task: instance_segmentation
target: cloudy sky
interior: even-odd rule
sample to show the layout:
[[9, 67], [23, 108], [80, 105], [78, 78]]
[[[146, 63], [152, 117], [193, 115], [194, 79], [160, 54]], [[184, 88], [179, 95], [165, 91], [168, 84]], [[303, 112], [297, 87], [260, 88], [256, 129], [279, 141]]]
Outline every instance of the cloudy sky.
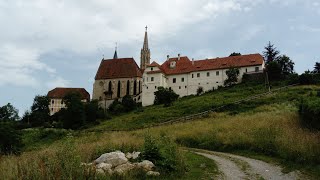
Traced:
[[151, 51], [151, 59], [161, 63], [166, 59], [166, 55], [175, 56], [179, 53], [197, 59], [228, 56], [232, 52], [239, 52], [243, 54], [261, 53], [265, 45], [270, 41], [284, 54], [288, 55], [296, 63], [295, 70], [299, 73], [312, 68], [316, 61], [320, 62], [320, 0], [151, 0], [90, 0], [0, 0], [0, 106], [4, 105], [9, 102], [19, 109], [20, 115], [31, 106], [35, 95], [44, 95], [51, 89], [55, 87], [85, 87], [91, 94], [95, 74], [102, 57], [109, 58], [113, 57], [115, 42], [118, 42], [118, 57], [133, 57], [139, 65], [140, 61], [139, 53], [143, 43], [144, 27], [148, 25], [149, 44]]

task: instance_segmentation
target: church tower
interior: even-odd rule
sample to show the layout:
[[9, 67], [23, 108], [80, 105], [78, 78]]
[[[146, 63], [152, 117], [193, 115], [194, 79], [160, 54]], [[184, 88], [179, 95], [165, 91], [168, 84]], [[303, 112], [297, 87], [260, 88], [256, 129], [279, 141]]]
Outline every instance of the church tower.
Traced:
[[146, 25], [145, 30], [146, 28], [145, 33], [143, 47], [141, 50], [140, 64], [140, 68], [143, 69], [147, 68], [146, 67], [146, 65], [150, 64], [150, 50], [148, 46], [148, 40], [147, 31], [147, 27]]

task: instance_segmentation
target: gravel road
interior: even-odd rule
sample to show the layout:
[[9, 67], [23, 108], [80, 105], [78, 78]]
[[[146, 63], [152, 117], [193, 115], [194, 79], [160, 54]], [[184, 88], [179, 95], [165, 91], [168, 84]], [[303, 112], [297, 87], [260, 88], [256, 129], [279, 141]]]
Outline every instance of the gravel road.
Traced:
[[237, 179], [257, 179], [262, 180], [260, 179], [273, 180], [294, 180], [299, 179], [304, 180], [309, 178], [303, 175], [298, 171], [294, 171], [286, 174], [281, 171], [283, 169], [279, 166], [250, 158], [227, 153], [216, 152], [210, 151], [199, 151], [191, 150], [195, 153], [211, 159], [215, 161], [221, 174], [214, 179], [236, 180]]

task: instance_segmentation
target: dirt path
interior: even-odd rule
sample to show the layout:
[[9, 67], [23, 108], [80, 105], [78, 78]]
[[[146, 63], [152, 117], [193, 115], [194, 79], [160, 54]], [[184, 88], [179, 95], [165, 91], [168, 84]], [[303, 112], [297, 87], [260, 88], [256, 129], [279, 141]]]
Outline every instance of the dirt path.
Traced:
[[276, 165], [267, 163], [262, 161], [249, 158], [241, 156], [225, 153], [209, 151], [204, 151], [190, 150], [195, 153], [211, 159], [215, 161], [221, 173], [217, 178], [218, 179], [234, 180], [235, 179], [255, 179], [278, 180], [289, 180], [302, 179], [304, 180], [309, 178], [304, 176], [298, 171], [294, 171], [287, 174], [283, 173], [281, 167]]

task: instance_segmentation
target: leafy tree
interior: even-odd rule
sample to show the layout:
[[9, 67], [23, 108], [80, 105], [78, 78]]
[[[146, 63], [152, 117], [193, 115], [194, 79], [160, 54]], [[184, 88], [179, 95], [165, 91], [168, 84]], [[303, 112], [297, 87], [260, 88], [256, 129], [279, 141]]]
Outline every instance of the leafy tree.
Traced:
[[229, 86], [234, 84], [237, 83], [239, 74], [240, 73], [238, 68], [235, 68], [233, 67], [229, 69], [226, 72], [227, 78], [224, 82], [225, 87], [226, 86]]
[[168, 88], [160, 87], [158, 87], [158, 91], [154, 92], [155, 97], [154, 104], [164, 104], [164, 106], [167, 106], [165, 107], [172, 105], [173, 102], [178, 99], [179, 95], [178, 95], [172, 90]]
[[241, 53], [234, 52], [230, 54], [229, 57], [234, 56], [241, 56]]
[[17, 121], [19, 118], [18, 114], [18, 110], [9, 103], [8, 104], [1, 107], [0, 108], [0, 121]]
[[89, 122], [96, 122], [97, 119], [99, 115], [98, 112], [99, 114], [99, 107], [98, 102], [97, 100], [93, 100], [93, 101], [86, 103], [85, 105], [86, 121]]
[[283, 55], [279, 57], [278, 56], [277, 61], [280, 66], [281, 70], [281, 74], [286, 75], [284, 76], [294, 73], [294, 64], [295, 64], [288, 56], [284, 55]]
[[20, 131], [16, 129], [16, 122], [0, 122], [0, 154], [9, 154], [13, 153], [14, 154], [19, 154], [23, 145]]
[[267, 65], [268, 64], [271, 62], [276, 61], [278, 56], [280, 53], [277, 49], [276, 51], [276, 47], [274, 47], [274, 46], [269, 40], [269, 42], [265, 48], [265, 52], [264, 50], [263, 53], [264, 57]]
[[77, 129], [84, 125], [86, 117], [84, 106], [83, 102], [81, 102], [81, 96], [79, 93], [73, 92], [68, 94], [64, 97], [64, 102], [66, 103], [66, 107], [67, 107], [62, 115], [63, 127], [69, 129], [69, 128], [73, 129]]
[[277, 80], [281, 79], [282, 75], [281, 73], [282, 71], [280, 64], [276, 61], [272, 61], [274, 62], [270, 62], [266, 67], [267, 72], [268, 74], [269, 80]]
[[316, 62], [314, 68], [313, 73], [319, 74], [320, 72], [320, 63], [318, 62]]
[[19, 130], [17, 130], [17, 122], [16, 122], [19, 118], [18, 114], [18, 110], [9, 103], [8, 104], [1, 107], [0, 108], [0, 154], [4, 154], [19, 153], [21, 149], [22, 145], [21, 135]]
[[[25, 114], [27, 115], [23, 117], [23, 121], [26, 122], [30, 122], [31, 124], [31, 126], [43, 126], [45, 122], [49, 122], [50, 121], [49, 108], [49, 103], [50, 101], [48, 97], [46, 96], [37, 95], [36, 97], [35, 95], [34, 101], [31, 107], [31, 110], [30, 114]], [[28, 115], [30, 116], [27, 116]], [[29, 119], [26, 119], [27, 118]], [[29, 121], [26, 121], [27, 120]]]

